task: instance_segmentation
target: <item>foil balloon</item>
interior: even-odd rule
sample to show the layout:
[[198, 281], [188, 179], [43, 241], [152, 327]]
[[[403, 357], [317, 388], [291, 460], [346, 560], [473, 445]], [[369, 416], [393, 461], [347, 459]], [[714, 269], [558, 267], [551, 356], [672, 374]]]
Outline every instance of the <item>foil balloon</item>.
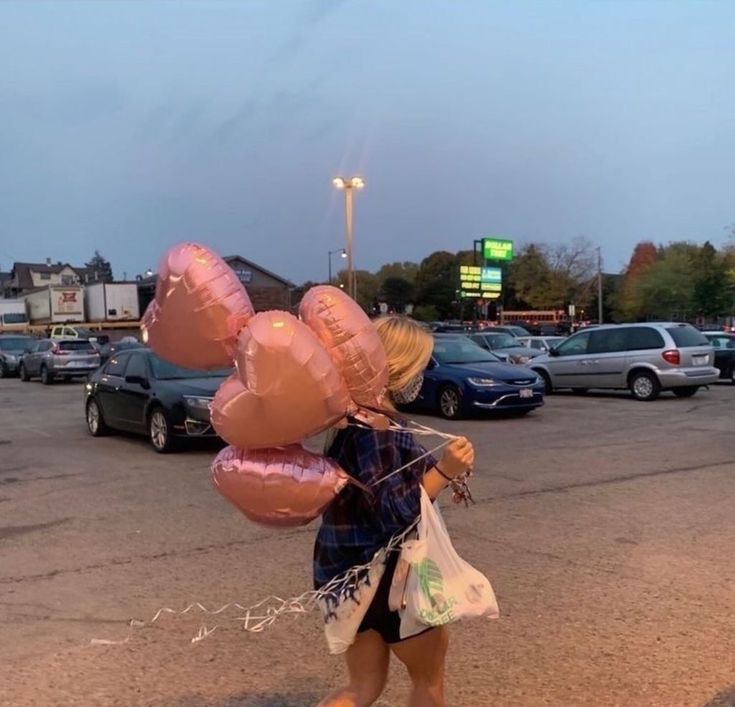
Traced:
[[144, 314], [142, 325], [143, 340], [161, 357], [183, 367], [199, 369], [212, 369], [228, 367], [232, 365], [237, 334], [254, 314], [253, 306], [244, 288], [231, 268], [216, 254], [204, 246], [194, 243], [181, 243], [169, 249], [160, 262], [155, 297]]
[[349, 477], [336, 463], [325, 457], [307, 451], [298, 444], [287, 447], [247, 451], [228, 446], [218, 454], [212, 465], [212, 478], [214, 485], [221, 494], [252, 521], [274, 527], [290, 527], [303, 525], [316, 518], [348, 482]]
[[332, 426], [347, 415], [351, 407], [350, 397], [344, 381], [329, 355], [311, 330], [292, 315], [277, 310], [256, 314], [239, 334], [235, 355], [236, 371], [219, 387], [211, 406], [212, 424], [219, 435], [231, 445], [251, 449], [283, 446], [300, 441]]
[[373, 324], [358, 304], [341, 290], [330, 286], [317, 286], [307, 291], [301, 303], [299, 312], [302, 319], [316, 334], [335, 362], [345, 379], [352, 398], [358, 405], [378, 409], [388, 381], [388, 371], [386, 355], [381, 341]]

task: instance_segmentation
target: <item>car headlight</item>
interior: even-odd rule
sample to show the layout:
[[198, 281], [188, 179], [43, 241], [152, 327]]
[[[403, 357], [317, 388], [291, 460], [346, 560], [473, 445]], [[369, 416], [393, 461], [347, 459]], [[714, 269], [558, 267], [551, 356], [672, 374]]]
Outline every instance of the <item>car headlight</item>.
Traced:
[[500, 384], [500, 382], [494, 379], [490, 378], [483, 378], [469, 377], [468, 382], [473, 385], [479, 387], [490, 387], [495, 386]]
[[5, 354], [4, 358], [10, 363], [15, 363], [17, 359], [17, 356], [12, 354]]
[[184, 399], [187, 406], [190, 410], [209, 413], [209, 407], [213, 399], [212, 397], [192, 396], [186, 396], [185, 394]]

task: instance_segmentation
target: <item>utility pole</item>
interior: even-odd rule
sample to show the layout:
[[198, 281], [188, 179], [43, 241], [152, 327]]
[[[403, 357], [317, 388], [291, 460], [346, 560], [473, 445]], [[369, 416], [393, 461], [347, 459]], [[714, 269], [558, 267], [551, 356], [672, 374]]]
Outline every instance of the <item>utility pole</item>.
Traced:
[[597, 246], [598, 261], [597, 265], [598, 273], [598, 311], [598, 324], [603, 324], [603, 291], [602, 268], [601, 247]]

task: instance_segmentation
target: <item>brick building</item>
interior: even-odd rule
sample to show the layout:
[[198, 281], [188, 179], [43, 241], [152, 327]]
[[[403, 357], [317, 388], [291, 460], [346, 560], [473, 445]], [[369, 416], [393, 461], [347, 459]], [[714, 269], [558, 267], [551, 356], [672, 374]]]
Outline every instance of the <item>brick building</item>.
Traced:
[[[234, 255], [224, 257], [225, 262], [230, 266], [246, 289], [256, 311], [263, 311], [276, 309], [290, 311], [292, 303], [291, 298], [294, 285], [287, 280], [241, 256]], [[140, 307], [142, 313], [155, 295], [156, 275], [139, 280], [138, 285]]]

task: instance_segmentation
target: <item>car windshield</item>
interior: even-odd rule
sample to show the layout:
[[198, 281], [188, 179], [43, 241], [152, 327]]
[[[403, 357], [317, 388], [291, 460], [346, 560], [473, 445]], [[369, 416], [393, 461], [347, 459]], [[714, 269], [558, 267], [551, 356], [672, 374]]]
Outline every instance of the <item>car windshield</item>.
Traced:
[[159, 380], [166, 380], [189, 379], [211, 377], [227, 377], [232, 371], [232, 369], [222, 369], [207, 371], [196, 370], [183, 368], [162, 359], [155, 355], [151, 355], [151, 361], [154, 377]]
[[499, 348], [517, 347], [520, 343], [516, 338], [509, 334], [505, 333], [500, 333], [496, 334], [486, 334], [487, 339], [492, 349]]
[[64, 351], [73, 351], [80, 352], [82, 351], [91, 353], [95, 352], [94, 346], [88, 341], [84, 340], [69, 340], [67, 341], [61, 341], [57, 343], [58, 349]]
[[457, 338], [435, 339], [433, 355], [440, 364], [463, 364], [487, 362], [499, 362], [498, 358], [470, 340], [465, 337], [455, 337]]
[[531, 333], [523, 327], [519, 326], [511, 326], [509, 328], [513, 335], [518, 336], [527, 336]]
[[0, 350], [5, 351], [23, 351], [34, 341], [30, 338], [16, 337], [18, 338], [4, 338], [0, 339]]
[[667, 331], [671, 336], [674, 342], [677, 347], [684, 347], [709, 345], [709, 341], [700, 331], [689, 325], [667, 327]]

